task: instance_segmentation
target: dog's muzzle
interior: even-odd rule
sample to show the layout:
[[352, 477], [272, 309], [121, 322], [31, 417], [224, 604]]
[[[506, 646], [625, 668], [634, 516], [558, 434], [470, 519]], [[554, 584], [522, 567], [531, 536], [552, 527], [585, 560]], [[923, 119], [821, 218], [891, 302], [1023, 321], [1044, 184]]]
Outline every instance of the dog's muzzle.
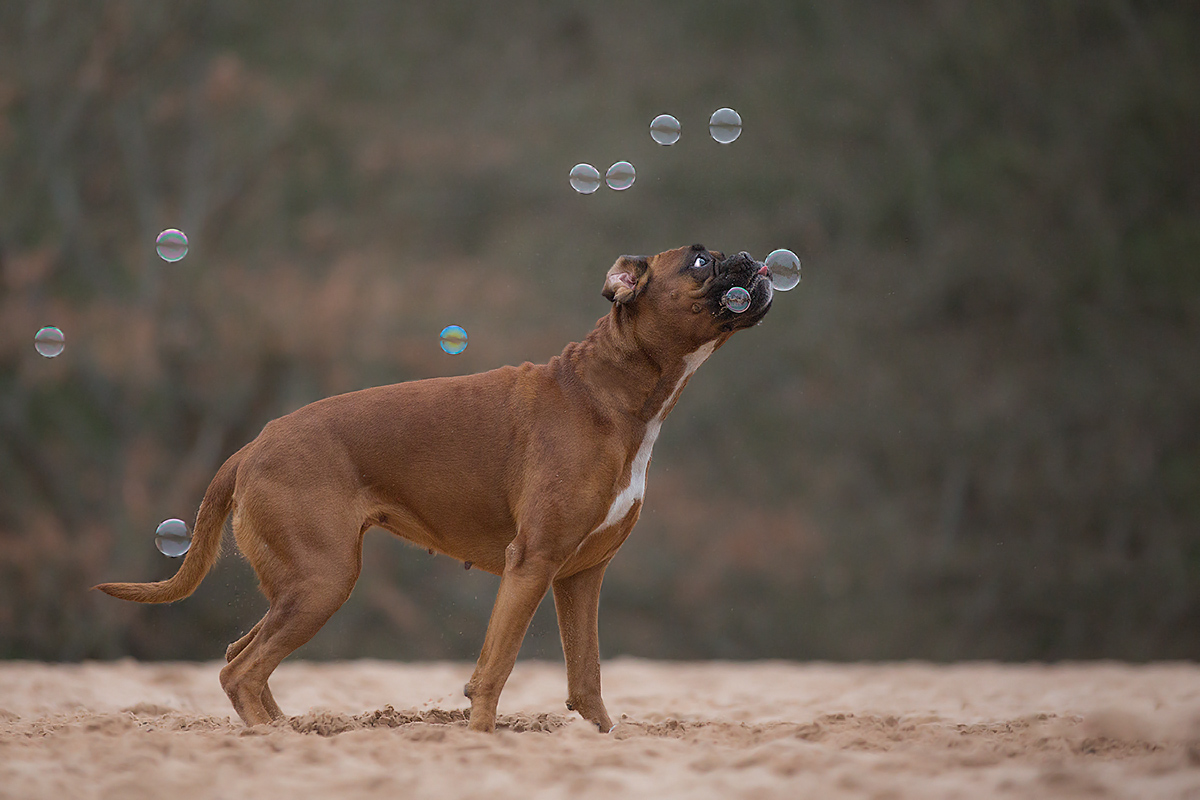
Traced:
[[[751, 326], [760, 322], [772, 303], [773, 293], [769, 270], [766, 265], [753, 259], [747, 252], [742, 251], [718, 263], [716, 277], [710, 290], [709, 301], [712, 306], [714, 315], [722, 315], [727, 319], [722, 327], [732, 330]], [[750, 305], [742, 313], [736, 313], [724, 308], [720, 302], [721, 297], [733, 286], [743, 287], [750, 295]]]

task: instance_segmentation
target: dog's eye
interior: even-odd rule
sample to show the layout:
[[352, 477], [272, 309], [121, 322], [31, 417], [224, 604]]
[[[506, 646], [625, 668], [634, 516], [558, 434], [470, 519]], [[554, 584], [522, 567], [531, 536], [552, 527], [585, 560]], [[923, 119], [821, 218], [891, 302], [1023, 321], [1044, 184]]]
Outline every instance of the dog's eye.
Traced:
[[692, 267], [696, 269], [702, 268], [708, 265], [708, 258], [704, 255], [699, 255], [693, 263]]

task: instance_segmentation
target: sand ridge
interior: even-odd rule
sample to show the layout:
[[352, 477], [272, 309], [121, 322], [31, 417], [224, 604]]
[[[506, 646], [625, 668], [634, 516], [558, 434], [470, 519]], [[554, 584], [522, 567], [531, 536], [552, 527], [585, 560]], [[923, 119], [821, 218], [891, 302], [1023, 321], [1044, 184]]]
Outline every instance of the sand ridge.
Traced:
[[604, 664], [605, 697], [618, 726], [603, 736], [564, 708], [565, 676], [561, 663], [520, 662], [502, 699], [498, 729], [493, 737], [466, 731], [467, 703], [460, 690], [470, 664], [284, 663], [273, 680], [274, 694], [290, 717], [274, 725], [248, 729], [233, 716], [216, 679], [221, 664], [88, 663], [80, 665], [0, 664], [0, 797], [227, 797], [237, 795], [315, 797], [600, 797], [619, 792], [632, 797], [924, 797], [1200, 797], [1200, 667], [1188, 664], [960, 665], [896, 664], [670, 663], [620, 659]]

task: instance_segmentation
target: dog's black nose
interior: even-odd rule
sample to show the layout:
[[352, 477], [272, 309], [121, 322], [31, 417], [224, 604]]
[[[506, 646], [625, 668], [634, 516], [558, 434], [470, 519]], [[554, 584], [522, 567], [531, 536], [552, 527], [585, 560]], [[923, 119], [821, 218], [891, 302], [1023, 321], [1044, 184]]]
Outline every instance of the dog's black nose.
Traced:
[[725, 262], [726, 268], [732, 268], [747, 267], [756, 263], [752, 257], [746, 251], [742, 251], [729, 257]]

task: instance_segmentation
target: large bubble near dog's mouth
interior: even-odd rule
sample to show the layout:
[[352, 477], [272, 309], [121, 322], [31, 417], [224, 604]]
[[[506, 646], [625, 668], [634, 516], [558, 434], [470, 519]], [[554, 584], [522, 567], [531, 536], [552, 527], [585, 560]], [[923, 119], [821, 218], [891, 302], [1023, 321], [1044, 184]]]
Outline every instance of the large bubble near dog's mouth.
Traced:
[[769, 254], [764, 262], [770, 273], [770, 278], [773, 288], [779, 291], [788, 291], [792, 289], [800, 282], [801, 274], [801, 266], [799, 258], [792, 251], [785, 249], [777, 249]]
[[744, 287], [734, 286], [727, 291], [721, 298], [721, 305], [730, 311], [739, 314], [745, 312], [749, 307], [751, 303], [751, 295]]

